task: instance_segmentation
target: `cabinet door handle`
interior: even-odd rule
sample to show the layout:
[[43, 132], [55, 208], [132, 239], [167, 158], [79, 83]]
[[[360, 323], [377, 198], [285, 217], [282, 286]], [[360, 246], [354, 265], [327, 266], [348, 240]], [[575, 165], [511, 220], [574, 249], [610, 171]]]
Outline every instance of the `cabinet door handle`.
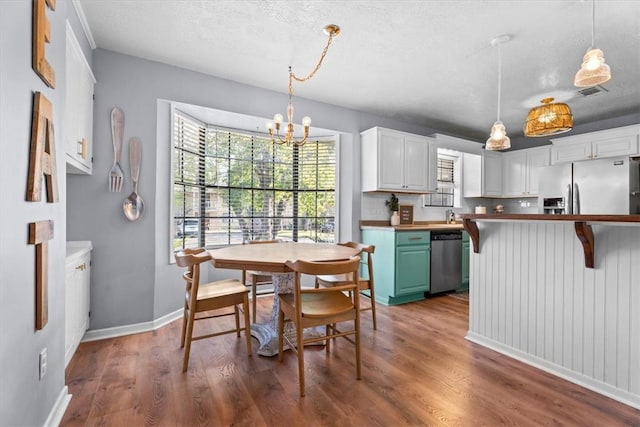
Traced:
[[86, 269], [86, 265], [84, 262], [83, 264], [76, 266], [76, 270], [84, 271]]
[[408, 240], [412, 240], [413, 241], [417, 240], [421, 240], [424, 238], [420, 237], [409, 237]]
[[82, 159], [86, 159], [87, 157], [87, 143], [88, 143], [86, 139], [82, 138], [81, 140], [77, 142], [78, 147], [77, 148], [77, 155], [79, 155]]

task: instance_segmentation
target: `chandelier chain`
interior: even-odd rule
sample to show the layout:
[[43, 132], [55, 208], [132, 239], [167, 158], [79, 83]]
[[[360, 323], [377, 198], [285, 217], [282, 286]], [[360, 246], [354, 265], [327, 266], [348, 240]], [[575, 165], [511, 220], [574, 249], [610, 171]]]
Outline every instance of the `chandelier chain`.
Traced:
[[317, 72], [320, 68], [331, 44], [334, 34], [330, 34], [326, 45], [316, 66], [310, 74], [306, 77], [302, 78], [297, 76], [290, 70], [290, 74], [291, 78], [297, 81], [302, 82], [306, 81], [312, 78]]

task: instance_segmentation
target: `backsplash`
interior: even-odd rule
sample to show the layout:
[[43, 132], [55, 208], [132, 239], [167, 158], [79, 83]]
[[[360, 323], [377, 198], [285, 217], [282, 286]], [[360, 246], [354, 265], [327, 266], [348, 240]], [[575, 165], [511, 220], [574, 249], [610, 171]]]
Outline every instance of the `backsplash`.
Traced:
[[[423, 195], [395, 193], [399, 200], [399, 205], [410, 205], [414, 206], [414, 221], [445, 221], [447, 210], [452, 209], [456, 214], [469, 213], [473, 213], [476, 206], [481, 205], [487, 207], [487, 213], [492, 213], [495, 205], [502, 204], [506, 213], [530, 214], [537, 214], [537, 198], [524, 198], [520, 199], [512, 198], [499, 199], [483, 198], [462, 198], [459, 207], [449, 207], [423, 206]], [[362, 193], [361, 220], [385, 220], [389, 218], [390, 214], [388, 206], [384, 202], [389, 199], [391, 193]]]

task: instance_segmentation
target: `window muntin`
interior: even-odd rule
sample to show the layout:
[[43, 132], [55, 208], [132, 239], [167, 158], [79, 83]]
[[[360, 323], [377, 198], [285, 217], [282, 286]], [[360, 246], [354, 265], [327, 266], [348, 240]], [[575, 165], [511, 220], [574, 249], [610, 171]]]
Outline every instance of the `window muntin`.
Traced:
[[437, 188], [435, 193], [425, 195], [424, 200], [424, 206], [440, 206], [453, 207], [454, 205], [455, 184], [454, 179], [454, 170], [455, 160], [445, 155], [438, 154], [437, 163]]
[[246, 240], [279, 238], [285, 240], [300, 241], [335, 242], [336, 178], [336, 145], [334, 140], [324, 139], [309, 141], [302, 147], [290, 147], [273, 144], [268, 137], [244, 131], [217, 128], [198, 121], [177, 110], [174, 117], [173, 172], [173, 217], [172, 248], [176, 250], [187, 247], [210, 247], [241, 243]]

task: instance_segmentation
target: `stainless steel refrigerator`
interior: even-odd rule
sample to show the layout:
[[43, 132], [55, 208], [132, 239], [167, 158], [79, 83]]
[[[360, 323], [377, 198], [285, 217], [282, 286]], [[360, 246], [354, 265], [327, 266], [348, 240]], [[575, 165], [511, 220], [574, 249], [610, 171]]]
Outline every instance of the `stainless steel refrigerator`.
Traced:
[[640, 214], [640, 158], [616, 158], [585, 161], [541, 167], [539, 178], [540, 190], [538, 203], [539, 213], [554, 214]]

